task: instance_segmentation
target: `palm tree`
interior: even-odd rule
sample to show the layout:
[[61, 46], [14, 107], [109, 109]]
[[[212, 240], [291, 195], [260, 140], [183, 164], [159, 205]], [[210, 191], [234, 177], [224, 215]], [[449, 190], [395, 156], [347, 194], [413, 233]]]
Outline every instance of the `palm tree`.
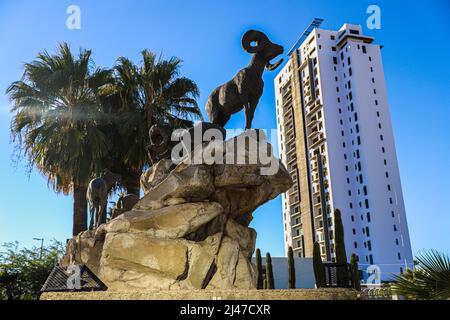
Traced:
[[422, 253], [417, 258], [417, 264], [414, 271], [408, 269], [403, 275], [393, 277], [396, 281], [392, 288], [395, 293], [402, 295], [412, 300], [439, 300], [450, 299], [450, 257], [433, 249]]
[[112, 136], [111, 140], [114, 141], [114, 161], [112, 171], [120, 173], [124, 179], [123, 183], [128, 193], [139, 195], [140, 187], [140, 176], [144, 167], [148, 164], [148, 157], [145, 150], [149, 142], [148, 131], [153, 124], [167, 124], [174, 128], [193, 126], [191, 120], [202, 119], [202, 115], [195, 99], [199, 96], [198, 87], [191, 79], [179, 76], [181, 60], [174, 58], [167, 60], [156, 58], [154, 53], [144, 50], [142, 54], [142, 62], [136, 66], [131, 60], [124, 57], [119, 58], [114, 69], [114, 79], [112, 83], [102, 89], [102, 96], [105, 111], [114, 116], [115, 121], [107, 132]]
[[11, 84], [6, 91], [14, 105], [11, 110], [14, 114], [11, 124], [12, 140], [18, 144], [21, 157], [27, 157], [30, 167], [34, 167], [47, 177], [49, 185], [56, 191], [66, 194], [73, 193], [73, 236], [87, 229], [87, 214], [86, 191], [88, 182], [92, 175], [104, 169], [105, 163], [111, 144], [104, 132], [99, 129], [99, 125], [105, 120], [98, 97], [99, 88], [111, 81], [111, 71], [94, 67], [91, 57], [91, 51], [81, 49], [77, 56], [72, 53], [68, 44], [61, 43], [57, 53], [52, 55], [47, 52], [40, 53], [34, 61], [26, 64], [22, 79]]

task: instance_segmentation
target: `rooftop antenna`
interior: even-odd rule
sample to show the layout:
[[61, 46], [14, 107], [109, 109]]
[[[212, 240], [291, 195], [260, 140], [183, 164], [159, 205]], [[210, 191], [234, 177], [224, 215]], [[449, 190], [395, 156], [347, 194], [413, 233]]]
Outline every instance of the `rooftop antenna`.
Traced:
[[292, 54], [298, 47], [310, 34], [315, 28], [317, 28], [321, 25], [324, 20], [325, 19], [315, 18], [314, 18], [312, 22], [309, 25], [304, 31], [300, 37], [296, 42], [293, 47], [289, 50], [288, 55], [289, 56], [293, 55]]

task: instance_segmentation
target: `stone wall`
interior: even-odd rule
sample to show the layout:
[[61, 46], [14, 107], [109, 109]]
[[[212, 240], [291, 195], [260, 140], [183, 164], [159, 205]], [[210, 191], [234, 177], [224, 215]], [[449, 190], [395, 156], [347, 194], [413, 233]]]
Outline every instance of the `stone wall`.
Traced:
[[45, 293], [41, 296], [41, 300], [356, 300], [360, 299], [360, 293], [354, 290], [342, 289], [302, 289], [298, 290], [199, 290], [191, 290], [187, 291], [179, 290], [145, 291], [125, 292], [117, 291], [97, 292], [75, 293]]

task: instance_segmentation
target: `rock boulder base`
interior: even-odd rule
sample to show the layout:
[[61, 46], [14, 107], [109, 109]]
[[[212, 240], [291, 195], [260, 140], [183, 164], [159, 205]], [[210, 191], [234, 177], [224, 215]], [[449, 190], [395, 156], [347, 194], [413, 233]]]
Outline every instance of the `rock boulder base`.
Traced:
[[[200, 289], [217, 290], [256, 289], [257, 271], [251, 260], [255, 248], [256, 231], [249, 227], [254, 210], [289, 189], [294, 182], [281, 162], [270, 154], [270, 164], [261, 162], [249, 163], [255, 152], [251, 146], [271, 151], [271, 147], [261, 133], [258, 137], [254, 129], [226, 142], [215, 142], [199, 147], [182, 162], [176, 166], [166, 160], [156, 164], [142, 176], [141, 182], [145, 188], [145, 195], [134, 207], [96, 230], [82, 233], [69, 241], [66, 254], [61, 262], [63, 266], [73, 263], [86, 264], [108, 286], [109, 290], [124, 291], [155, 290], [185, 290]], [[192, 159], [200, 157], [202, 152], [211, 152], [211, 147], [225, 159], [235, 159], [239, 157], [247, 163], [203, 164], [192, 163]], [[262, 175], [263, 168], [277, 163], [277, 169], [273, 175]], [[248, 142], [240, 147], [232, 148], [241, 137]]]

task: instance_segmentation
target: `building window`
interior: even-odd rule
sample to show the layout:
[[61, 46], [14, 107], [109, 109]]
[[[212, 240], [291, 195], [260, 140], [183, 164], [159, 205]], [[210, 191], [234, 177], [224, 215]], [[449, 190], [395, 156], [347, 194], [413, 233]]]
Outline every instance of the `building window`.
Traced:
[[365, 205], [366, 209], [369, 209], [369, 200], [367, 199], [365, 199]]
[[363, 45], [362, 48], [363, 54], [366, 54], [367, 52], [367, 50], [365, 45]]
[[395, 225], [393, 225], [393, 228], [394, 232], [397, 232], [397, 226]]
[[367, 212], [367, 220], [370, 224], [371, 220], [371, 217], [370, 212]]
[[334, 64], [338, 64], [338, 62], [337, 57], [333, 57], [333, 62]]

